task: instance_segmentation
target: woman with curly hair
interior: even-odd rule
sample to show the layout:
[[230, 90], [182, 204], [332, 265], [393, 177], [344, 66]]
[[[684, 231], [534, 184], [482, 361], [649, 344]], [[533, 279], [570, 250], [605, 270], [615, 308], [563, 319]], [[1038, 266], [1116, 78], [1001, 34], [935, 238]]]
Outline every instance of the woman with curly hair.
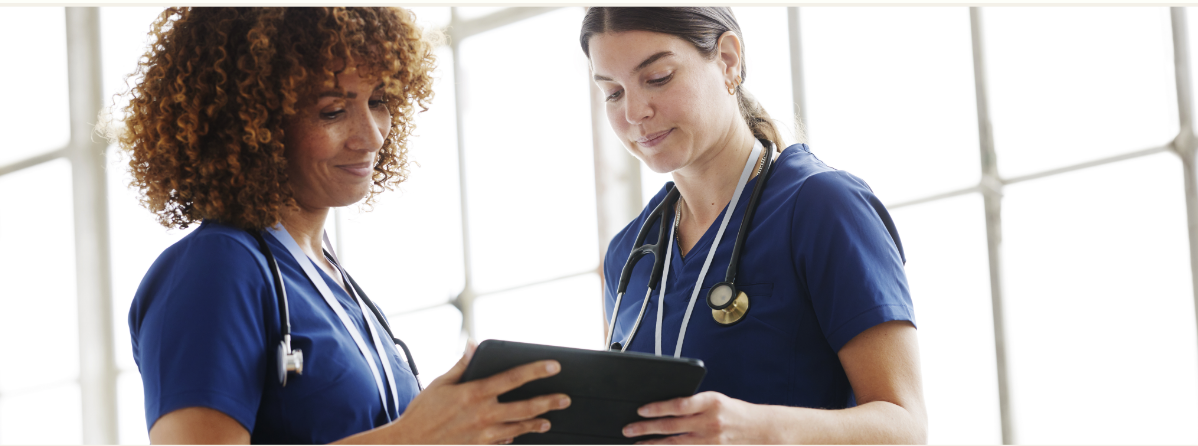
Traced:
[[412, 368], [386, 333], [386, 321], [321, 243], [329, 209], [365, 201], [407, 178], [406, 143], [417, 107], [425, 110], [431, 98], [432, 49], [408, 11], [390, 8], [169, 8], [155, 21], [151, 35], [157, 39], [138, 65], [141, 80], [131, 88], [118, 143], [130, 156], [130, 165], [143, 202], [165, 227], [182, 228], [199, 222], [199, 227], [163, 252], [148, 271], [138, 289], [128, 314], [133, 350], [143, 380], [147, 426], [153, 443], [498, 443], [528, 432], [547, 432], [548, 422], [537, 415], [570, 405], [568, 397], [559, 394], [500, 404], [497, 396], [526, 382], [556, 374], [561, 366], [553, 361], [534, 362], [480, 381], [458, 384], [472, 349], [450, 371], [421, 392]]

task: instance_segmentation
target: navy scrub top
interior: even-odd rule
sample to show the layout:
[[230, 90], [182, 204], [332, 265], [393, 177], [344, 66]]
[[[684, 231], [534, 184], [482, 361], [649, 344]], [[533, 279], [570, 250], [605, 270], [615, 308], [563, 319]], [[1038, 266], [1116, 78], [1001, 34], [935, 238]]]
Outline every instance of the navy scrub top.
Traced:
[[[750, 296], [750, 307], [744, 319], [730, 327], [715, 323], [705, 299], [708, 288], [724, 279], [738, 230], [757, 177], [747, 183], [718, 248], [695, 303], [680, 356], [703, 360], [708, 372], [698, 391], [716, 391], [751, 403], [834, 409], [856, 406], [852, 390], [836, 353], [850, 340], [868, 328], [892, 320], [915, 321], [904, 270], [905, 259], [898, 233], [886, 209], [864, 181], [848, 173], [831, 168], [815, 157], [804, 143], [788, 147], [777, 157], [741, 252], [736, 286]], [[673, 355], [682, 318], [725, 209], [684, 258], [674, 243], [665, 298], [662, 332], [662, 354]], [[609, 321], [620, 275], [642, 223], [668, 192], [668, 182], [637, 217], [611, 241], [604, 261], [605, 317]], [[622, 341], [632, 328], [642, 304], [653, 261], [651, 254], [638, 261], [622, 303], [612, 342]], [[659, 290], [653, 291], [643, 321], [627, 350], [653, 354]], [[653, 243], [660, 223], [655, 221], [645, 243]], [[664, 224], [673, 225], [673, 212], [667, 212]]]
[[277, 350], [281, 337], [279, 312], [270, 268], [255, 239], [245, 230], [206, 220], [197, 229], [163, 252], [144, 276], [130, 308], [129, 321], [133, 351], [143, 381], [147, 430], [163, 415], [185, 407], [213, 408], [236, 420], [251, 433], [252, 443], [327, 443], [386, 424], [400, 415], [418, 391], [416, 380], [384, 330], [383, 343], [399, 389], [399, 407], [395, 407], [378, 355], [360, 308], [335, 280], [317, 269], [367, 343], [388, 394], [385, 410], [368, 364], [349, 333], [284, 245], [268, 233], [263, 233], [283, 276], [289, 305], [293, 348], [303, 350], [303, 375], [290, 374], [285, 388], [279, 383]]

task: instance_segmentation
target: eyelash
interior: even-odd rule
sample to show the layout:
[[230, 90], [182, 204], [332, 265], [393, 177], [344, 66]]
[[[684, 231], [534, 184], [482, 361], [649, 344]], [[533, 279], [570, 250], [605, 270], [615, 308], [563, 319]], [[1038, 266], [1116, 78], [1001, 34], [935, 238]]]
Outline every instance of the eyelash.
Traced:
[[[656, 86], [660, 86], [665, 84], [669, 82], [673, 77], [673, 73], [672, 73], [663, 77], [646, 81], [650, 84]], [[606, 101], [611, 102], [618, 100], [622, 95], [623, 90], [619, 90], [607, 96]]]
[[[345, 113], [344, 109], [326, 113], [320, 113], [322, 118], [330, 120], [335, 119], [339, 116]], [[369, 100], [368, 105], [371, 109], [375, 109], [385, 106], [385, 100], [381, 99], [376, 100]]]

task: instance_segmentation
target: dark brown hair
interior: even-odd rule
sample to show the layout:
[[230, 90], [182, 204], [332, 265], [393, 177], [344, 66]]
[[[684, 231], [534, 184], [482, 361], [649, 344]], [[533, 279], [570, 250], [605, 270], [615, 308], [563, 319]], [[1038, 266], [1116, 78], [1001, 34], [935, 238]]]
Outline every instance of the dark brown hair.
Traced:
[[424, 39], [410, 11], [392, 8], [167, 8], [151, 26], [151, 44], [131, 78], [142, 77], [126, 94], [130, 103], [122, 110], [124, 121], [116, 130], [115, 143], [130, 155], [129, 164], [143, 203], [164, 226], [183, 228], [204, 219], [214, 219], [243, 228], [258, 229], [277, 223], [285, 207], [297, 206], [286, 173], [283, 127], [285, 119], [312, 100], [315, 91], [339, 88], [335, 77], [352, 59], [363, 77], [380, 79], [384, 86], [384, 103], [391, 116], [390, 130], [377, 156], [367, 206], [377, 194], [407, 179], [407, 141], [417, 107], [424, 111], [432, 97], [433, 47]]
[[[716, 58], [718, 38], [726, 32], [731, 31], [741, 40], [740, 69], [741, 80], [747, 79], [747, 67], [744, 56], [745, 41], [731, 8], [727, 7], [593, 7], [588, 9], [583, 20], [580, 41], [584, 54], [589, 58], [589, 41], [594, 35], [607, 32], [648, 31], [676, 36], [691, 43], [706, 58]], [[784, 147], [781, 135], [766, 111], [747, 90], [738, 85], [736, 90], [739, 110], [755, 137], [773, 142], [778, 151]]]

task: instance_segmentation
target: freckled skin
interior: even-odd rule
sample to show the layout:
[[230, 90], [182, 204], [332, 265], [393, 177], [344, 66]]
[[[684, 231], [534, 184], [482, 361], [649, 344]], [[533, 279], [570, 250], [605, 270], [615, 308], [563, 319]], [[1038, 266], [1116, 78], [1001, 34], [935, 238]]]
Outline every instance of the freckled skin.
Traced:
[[315, 103], [298, 110], [296, 115], [289, 117], [284, 127], [285, 155], [288, 161], [288, 176], [297, 202], [302, 209], [313, 209], [346, 206], [357, 202], [366, 196], [371, 185], [371, 175], [359, 176], [351, 172], [364, 168], [372, 170], [390, 126], [390, 114], [381, 102], [381, 91], [375, 91], [379, 81], [360, 78], [355, 70], [349, 69], [337, 76], [338, 84], [344, 87], [345, 97], [320, 96]]

